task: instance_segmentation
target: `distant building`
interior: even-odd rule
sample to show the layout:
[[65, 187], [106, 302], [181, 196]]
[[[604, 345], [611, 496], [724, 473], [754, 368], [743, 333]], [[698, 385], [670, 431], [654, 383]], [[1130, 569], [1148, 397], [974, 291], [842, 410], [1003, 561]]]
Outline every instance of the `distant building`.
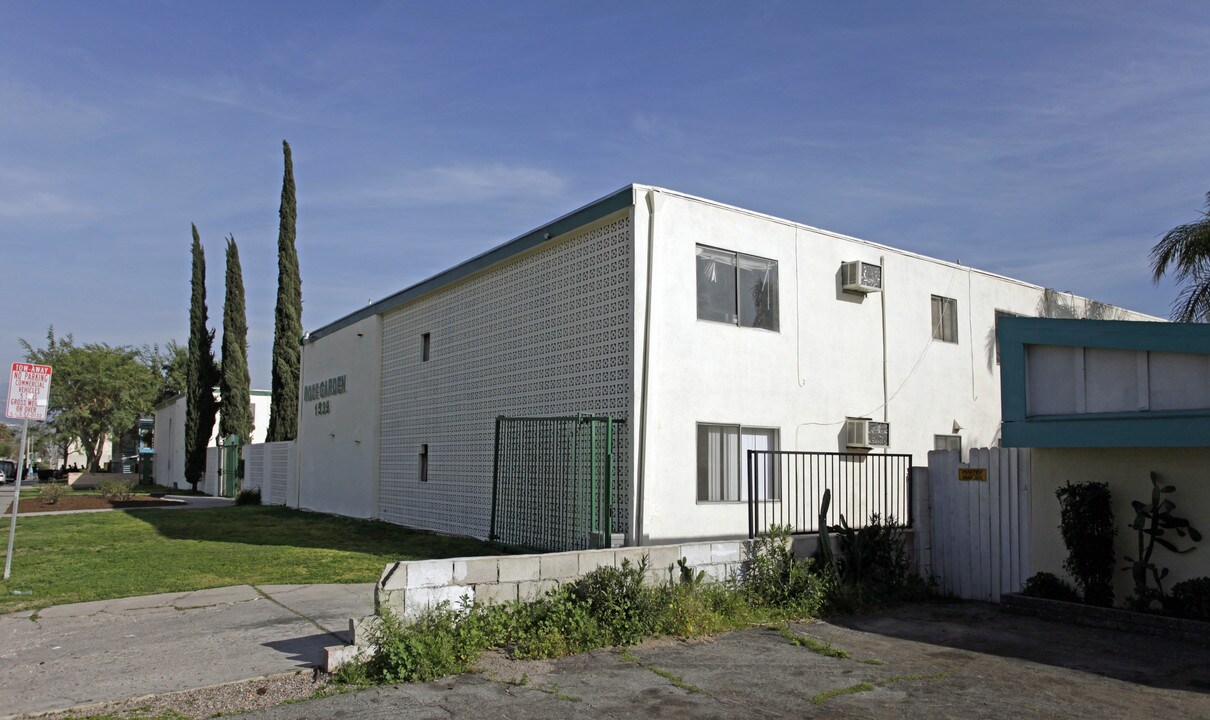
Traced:
[[[166, 399], [156, 406], [154, 415], [155, 419], [154, 447], [155, 451], [153, 476], [156, 484], [185, 490], [191, 486], [185, 481], [184, 470], [185, 438], [184, 434], [186, 399], [183, 393]], [[262, 443], [265, 439], [269, 420], [270, 390], [251, 390], [251, 397], [253, 424], [252, 437], [243, 442]], [[214, 478], [208, 472], [204, 483], [199, 485], [199, 490], [211, 494], [215, 493]], [[214, 448], [218, 435], [219, 423], [217, 417], [208, 446]]]

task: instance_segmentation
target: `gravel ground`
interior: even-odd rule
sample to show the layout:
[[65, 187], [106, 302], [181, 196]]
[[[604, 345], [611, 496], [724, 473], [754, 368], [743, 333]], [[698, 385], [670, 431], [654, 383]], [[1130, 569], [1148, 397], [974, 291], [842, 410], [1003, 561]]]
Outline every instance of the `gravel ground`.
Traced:
[[146, 718], [177, 713], [179, 717], [199, 720], [221, 714], [230, 714], [263, 709], [291, 701], [309, 698], [330, 685], [329, 676], [319, 671], [300, 671], [179, 692], [147, 696], [121, 701], [87, 706], [69, 711], [24, 716], [41, 720], [66, 720], [96, 716], [127, 718]]

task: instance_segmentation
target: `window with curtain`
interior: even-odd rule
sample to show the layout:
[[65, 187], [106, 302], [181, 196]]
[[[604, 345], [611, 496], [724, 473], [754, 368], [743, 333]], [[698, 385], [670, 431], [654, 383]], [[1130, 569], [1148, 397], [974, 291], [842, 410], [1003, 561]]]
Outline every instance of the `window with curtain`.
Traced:
[[[699, 502], [747, 502], [749, 495], [748, 470], [748, 450], [778, 450], [778, 429], [751, 428], [734, 425], [721, 425], [699, 424], [697, 441], [698, 461], [698, 489], [697, 498]], [[760, 458], [761, 466], [757, 468], [756, 476], [761, 485], [758, 491], [758, 499], [777, 499], [779, 484], [776, 474], [777, 462], [771, 457]]]
[[697, 315], [699, 319], [777, 331], [779, 330], [779, 289], [777, 261], [699, 245], [696, 249], [697, 287]]

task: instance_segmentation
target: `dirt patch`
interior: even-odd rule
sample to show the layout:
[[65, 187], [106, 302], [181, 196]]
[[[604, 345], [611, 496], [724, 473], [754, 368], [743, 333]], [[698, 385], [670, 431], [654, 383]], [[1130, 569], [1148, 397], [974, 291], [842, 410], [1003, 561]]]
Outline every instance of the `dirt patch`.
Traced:
[[179, 505], [182, 501], [148, 498], [134, 498], [124, 501], [115, 501], [96, 496], [78, 496], [74, 497], [69, 495], [61, 498], [53, 504], [47, 504], [38, 498], [25, 498], [20, 501], [19, 514], [48, 513], [76, 510], [115, 509], [125, 509]]

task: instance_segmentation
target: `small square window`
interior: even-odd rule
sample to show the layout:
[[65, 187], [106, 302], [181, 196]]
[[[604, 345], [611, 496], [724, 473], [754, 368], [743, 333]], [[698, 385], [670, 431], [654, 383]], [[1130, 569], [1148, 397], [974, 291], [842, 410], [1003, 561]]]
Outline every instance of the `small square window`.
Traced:
[[421, 338], [422, 340], [422, 362], [426, 362], [430, 360], [430, 355], [431, 337], [430, 333], [423, 333]]
[[934, 450], [953, 450], [962, 451], [962, 439], [960, 435], [934, 435]]
[[958, 343], [957, 318], [957, 308], [955, 299], [932, 295], [931, 302], [932, 338], [945, 342]]
[[429, 478], [429, 467], [428, 444], [422, 444], [419, 455], [418, 470], [418, 477], [420, 482], [427, 482]]

